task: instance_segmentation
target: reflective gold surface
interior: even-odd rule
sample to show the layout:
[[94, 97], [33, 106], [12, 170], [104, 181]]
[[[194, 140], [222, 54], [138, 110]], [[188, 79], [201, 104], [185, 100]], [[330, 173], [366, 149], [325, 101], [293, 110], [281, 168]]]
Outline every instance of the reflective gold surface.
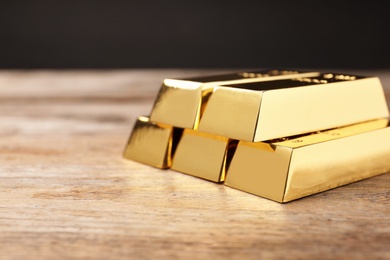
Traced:
[[307, 77], [318, 76], [319, 72], [310, 72], [291, 70], [262, 70], [264, 71], [244, 72], [226, 74], [184, 79], [165, 79], [161, 87], [150, 115], [150, 120], [153, 122], [163, 123], [177, 127], [193, 129], [197, 129], [202, 110], [206, 106], [208, 98], [215, 86], [225, 84], [241, 84], [251, 82], [264, 81], [279, 80], [296, 77]]
[[225, 185], [279, 202], [286, 202], [380, 174], [385, 173], [390, 170], [390, 127], [387, 118], [371, 121], [288, 139], [284, 141], [266, 142], [259, 142], [255, 143], [242, 141], [239, 142], [227, 173]]
[[380, 78], [332, 73], [304, 72], [281, 70], [248, 72], [183, 79], [165, 79], [156, 100], [150, 117], [139, 117], [135, 125], [123, 155], [125, 158], [160, 168], [171, 168], [176, 171], [218, 183], [224, 182], [228, 186], [267, 198], [282, 203], [287, 202], [386, 172], [390, 170], [390, 140], [389, 113]]
[[198, 129], [200, 131], [228, 137], [228, 138], [255, 142], [295, 135], [341, 126], [390, 116], [380, 80], [376, 77], [361, 77], [349, 75], [327, 73], [317, 77], [306, 77], [274, 81], [245, 83], [214, 87], [213, 91], [204, 110]]
[[171, 165], [171, 160], [174, 128], [169, 126], [150, 122], [148, 117], [140, 116], [137, 120], [134, 127], [123, 154], [124, 158], [143, 163], [158, 168], [169, 168]]
[[229, 139], [224, 137], [207, 134], [188, 129], [185, 129], [175, 152], [171, 169], [194, 176], [216, 182], [220, 182], [224, 181], [225, 177], [226, 160], [227, 156]]

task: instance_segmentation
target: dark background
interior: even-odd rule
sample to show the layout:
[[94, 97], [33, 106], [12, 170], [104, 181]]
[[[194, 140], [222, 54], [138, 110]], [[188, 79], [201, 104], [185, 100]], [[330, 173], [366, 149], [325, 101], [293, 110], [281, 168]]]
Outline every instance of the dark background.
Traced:
[[123, 1], [117, 0], [31, 1], [0, 1], [0, 68], [212, 68], [266, 67], [357, 68], [389, 68], [389, 35], [390, 30], [388, 1], [293, 1], [178, 1]]

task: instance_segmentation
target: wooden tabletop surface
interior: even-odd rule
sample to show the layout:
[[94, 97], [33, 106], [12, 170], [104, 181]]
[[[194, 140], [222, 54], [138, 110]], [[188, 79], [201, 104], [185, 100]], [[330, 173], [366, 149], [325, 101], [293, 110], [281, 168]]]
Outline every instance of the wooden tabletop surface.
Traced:
[[[137, 116], [149, 114], [162, 80], [169, 77], [195, 76], [233, 71], [226, 70], [128, 69], [130, 70], [0, 71], [0, 259], [301, 259], [390, 259], [390, 172], [285, 204], [281, 204], [220, 185], [170, 170], [161, 170], [123, 159], [121, 155]], [[356, 74], [379, 76], [386, 92], [386, 99], [390, 101], [390, 70], [377, 71], [351, 71]]]

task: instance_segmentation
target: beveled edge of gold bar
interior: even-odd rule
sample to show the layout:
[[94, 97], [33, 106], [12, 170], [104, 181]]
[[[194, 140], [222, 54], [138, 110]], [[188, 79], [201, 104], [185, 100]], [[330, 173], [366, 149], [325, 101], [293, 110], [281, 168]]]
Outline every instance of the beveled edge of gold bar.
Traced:
[[[268, 69], [268, 70], [248, 72], [240, 72], [217, 75], [211, 75], [207, 76], [182, 79], [164, 79], [154, 103], [150, 115], [150, 121], [168, 124], [176, 127], [194, 129], [198, 128], [200, 118], [214, 87], [223, 84], [231, 84], [248, 83], [256, 81], [263, 81], [280, 80], [295, 77], [306, 77], [319, 76], [319, 72], [292, 70], [286, 70]], [[206, 79], [211, 81], [204, 81]]]
[[203, 83], [171, 79], [165, 79], [162, 84], [153, 105], [150, 115], [150, 120], [154, 122], [158, 122], [182, 128], [188, 128], [192, 129], [197, 128], [201, 111], [202, 99], [202, 84]]
[[176, 147], [175, 146], [178, 140], [172, 140], [175, 139], [180, 139], [180, 129], [168, 125], [155, 123], [150, 121], [149, 117], [145, 116], [139, 116], [136, 121], [127, 142], [122, 154], [122, 157], [129, 160], [135, 161], [154, 167], [161, 169], [165, 169], [170, 168], [172, 161], [172, 156]]
[[273, 70], [268, 73], [270, 74], [258, 72], [241, 72], [237, 74], [242, 75], [243, 78], [239, 79], [231, 80], [219, 81], [209, 82], [203, 83], [202, 89], [206, 90], [210, 90], [209, 89], [217, 86], [241, 84], [256, 82], [274, 81], [295, 78], [307, 78], [319, 76], [321, 72], [309, 71], [304, 72], [302, 71], [293, 71], [277, 70]]
[[269, 80], [275, 77], [285, 77], [289, 78], [298, 76], [301, 77], [309, 77], [313, 75], [319, 75], [321, 72], [310, 70], [290, 69], [262, 68], [264, 69], [250, 70], [238, 71], [227, 73], [212, 74], [190, 77], [183, 78], [179, 78], [176, 80], [190, 81], [194, 82], [207, 83], [233, 82], [237, 81], [244, 80], [244, 82], [250, 82], [254, 80]]
[[[200, 121], [198, 130], [235, 139], [256, 142], [311, 132], [338, 126], [346, 125], [382, 117], [389, 117], [389, 112], [382, 85], [378, 77], [364, 77], [360, 76], [323, 73], [320, 77], [300, 78], [268, 82], [251, 82], [243, 85], [264, 86], [264, 89], [250, 88], [245, 87], [239, 88], [233, 84], [225, 86], [216, 86], [213, 91]], [[348, 106], [344, 103], [348, 100]]]
[[[388, 117], [368, 121], [332, 129], [277, 140], [270, 140], [266, 142], [255, 142], [239, 141], [236, 152], [231, 162], [232, 167], [228, 171], [224, 185], [255, 195], [281, 203], [285, 203], [321, 192], [384, 173], [390, 169], [390, 163], [383, 156], [385, 149], [380, 135], [387, 137], [387, 143], [390, 139], [390, 121]], [[322, 168], [304, 156], [300, 159], [306, 166], [302, 169], [302, 164], [293, 159], [297, 152], [304, 151], [310, 156], [314, 148], [315, 153], [327, 152], [326, 158], [322, 160]], [[358, 153], [360, 140], [372, 148], [371, 158], [366, 162], [364, 152]], [[353, 153], [359, 157], [357, 166], [339, 169], [343, 165], [347, 165], [347, 157], [349, 153]], [[254, 169], [253, 162], [258, 162], [263, 160], [265, 169], [272, 172], [271, 175], [257, 174], [262, 171]], [[343, 154], [342, 159], [333, 157], [335, 149], [342, 149], [351, 151]], [[291, 185], [291, 178], [297, 173], [299, 186]], [[332, 165], [333, 171], [328, 173], [328, 168], [335, 159], [344, 163]], [[310, 174], [321, 170], [323, 174], [314, 178]], [[296, 188], [307, 185], [308, 190], [302, 191]], [[380, 164], [376, 169], [371, 160], [376, 160]], [[256, 186], [256, 178], [264, 178], [257, 180], [258, 185], [263, 185], [261, 190]], [[360, 174], [359, 164], [365, 168]], [[387, 155], [390, 155], [390, 150], [387, 148]], [[331, 174], [331, 178], [326, 178], [327, 174]], [[250, 167], [245, 170], [241, 167]], [[282, 167], [287, 164], [287, 168]], [[242, 183], [243, 180], [248, 184]], [[318, 155], [313, 157], [322, 157]], [[309, 185], [314, 182], [313, 186]]]
[[[389, 161], [390, 155], [390, 123], [387, 126], [374, 129], [352, 135], [345, 136], [345, 138], [337, 138], [328, 142], [323, 142], [319, 143], [320, 149], [314, 145], [304, 146], [293, 150], [289, 173], [286, 182], [286, 186], [283, 198], [284, 203], [336, 188], [362, 180], [386, 173], [390, 171], [390, 165]], [[312, 170], [316, 169], [316, 178], [308, 178], [306, 173], [307, 169]], [[338, 154], [343, 156], [335, 156], [334, 151], [336, 146]], [[308, 164], [307, 155], [311, 155], [311, 160]], [[333, 158], [334, 163], [330, 164], [328, 159]], [[305, 170], [302, 170], [302, 164], [306, 164]], [[326, 176], [326, 182], [323, 181], [323, 176]], [[301, 162], [294, 157], [300, 158]]]
[[363, 122], [348, 125], [314, 132], [310, 133], [271, 140], [263, 141], [266, 143], [268, 143], [273, 146], [282, 146], [290, 148], [297, 148], [309, 145], [317, 144], [323, 142], [330, 141], [346, 137], [376, 130], [384, 128], [389, 126], [390, 119], [387, 117], [385, 118], [380, 118]]

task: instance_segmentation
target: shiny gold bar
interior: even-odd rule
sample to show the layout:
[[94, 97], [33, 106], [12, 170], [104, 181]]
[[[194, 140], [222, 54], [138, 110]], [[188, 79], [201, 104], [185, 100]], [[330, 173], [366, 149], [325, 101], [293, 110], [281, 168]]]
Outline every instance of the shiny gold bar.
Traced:
[[143, 163], [154, 167], [163, 169], [171, 167], [172, 157], [177, 142], [180, 138], [181, 130], [168, 125], [152, 123], [147, 116], [139, 116], [135, 124], [127, 144], [123, 153], [123, 157], [127, 159]]
[[183, 173], [215, 182], [223, 182], [225, 178], [227, 160], [229, 151], [232, 151], [230, 146], [235, 144], [231, 141], [228, 138], [199, 132], [194, 130], [185, 129], [175, 152], [171, 169]]
[[288, 139], [257, 143], [241, 141], [238, 144], [228, 170], [225, 185], [282, 203], [291, 201], [303, 197], [384, 173], [390, 171], [390, 128], [388, 119], [380, 119], [366, 122]]
[[331, 73], [324, 73], [317, 77], [304, 77], [274, 81], [233, 84], [214, 87], [203, 113], [198, 129], [200, 131], [235, 139], [255, 142], [290, 136], [332, 128], [380, 118], [388, 117], [389, 113], [382, 85], [378, 77], [363, 77]]
[[166, 79], [164, 80], [151, 112], [150, 117], [150, 121], [171, 125], [182, 128], [197, 129], [202, 112], [214, 87], [223, 84], [232, 84], [245, 83], [259, 81], [264, 81], [279, 80], [296, 77], [307, 77], [318, 76], [320, 72], [308, 72], [292, 70], [279, 70], [274, 69], [248, 72], [241, 72], [228, 74], [182, 79]]

